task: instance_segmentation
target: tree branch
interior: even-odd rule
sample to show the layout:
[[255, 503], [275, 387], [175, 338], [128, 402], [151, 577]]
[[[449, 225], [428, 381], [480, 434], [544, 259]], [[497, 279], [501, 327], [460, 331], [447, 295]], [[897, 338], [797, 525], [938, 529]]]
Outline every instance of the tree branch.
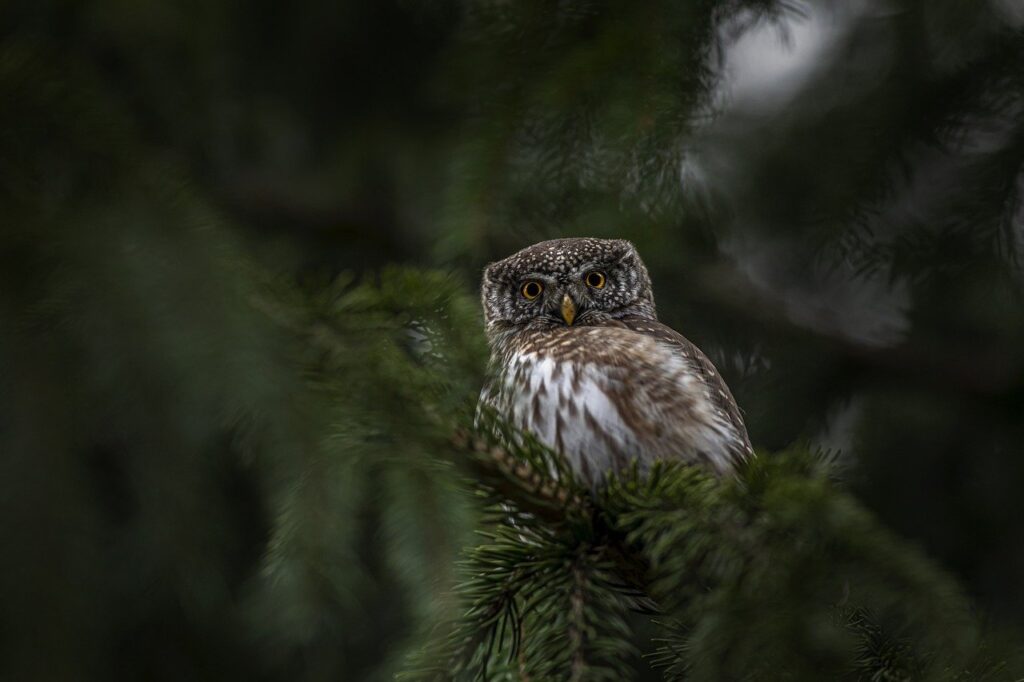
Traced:
[[489, 444], [482, 438], [470, 436], [465, 430], [459, 430], [451, 440], [458, 450], [470, 453], [469, 467], [487, 487], [522, 511], [551, 523], [562, 523], [572, 517], [583, 518], [593, 515], [593, 508], [591, 501], [557, 480], [546, 472], [542, 472], [529, 462], [515, 456], [502, 446]]

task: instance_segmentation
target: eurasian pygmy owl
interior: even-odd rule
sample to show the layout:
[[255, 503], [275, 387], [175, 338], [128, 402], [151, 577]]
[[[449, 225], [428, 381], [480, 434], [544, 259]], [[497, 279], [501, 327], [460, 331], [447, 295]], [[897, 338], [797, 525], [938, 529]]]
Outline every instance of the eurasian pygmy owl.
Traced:
[[702, 464], [719, 474], [729, 473], [739, 461], [753, 454], [742, 417], [731, 393], [709, 359], [686, 338], [657, 320], [649, 275], [634, 246], [629, 241], [575, 237], [538, 243], [486, 267], [483, 278], [482, 300], [491, 355], [491, 378], [480, 399], [516, 428], [530, 433], [565, 458], [577, 477], [591, 486], [598, 486], [608, 470], [622, 470], [636, 457], [643, 470], [657, 459], [679, 459]]

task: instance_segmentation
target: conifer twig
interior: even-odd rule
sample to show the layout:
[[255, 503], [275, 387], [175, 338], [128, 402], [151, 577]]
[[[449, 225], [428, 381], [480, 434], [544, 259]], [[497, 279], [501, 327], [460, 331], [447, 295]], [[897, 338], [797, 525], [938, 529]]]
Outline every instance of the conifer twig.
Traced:
[[471, 437], [465, 430], [457, 430], [451, 441], [459, 450], [471, 452], [470, 466], [486, 485], [503, 498], [521, 510], [551, 523], [563, 522], [573, 516], [588, 516], [591, 512], [591, 504], [587, 499], [553, 478], [545, 472], [538, 471], [533, 464], [515, 456], [502, 446], [489, 444], [483, 438]]
[[571, 681], [576, 682], [584, 679], [587, 667], [584, 652], [585, 627], [584, 622], [584, 584], [586, 576], [580, 565], [580, 559], [578, 555], [572, 566], [572, 589], [570, 597], [569, 629], [568, 634], [569, 644], [572, 649], [571, 672]]

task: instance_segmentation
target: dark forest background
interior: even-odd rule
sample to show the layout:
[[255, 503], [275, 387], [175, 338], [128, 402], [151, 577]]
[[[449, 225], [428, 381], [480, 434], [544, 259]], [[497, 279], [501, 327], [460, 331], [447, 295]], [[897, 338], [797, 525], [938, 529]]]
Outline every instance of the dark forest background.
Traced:
[[[481, 266], [544, 237], [581, 235], [631, 238], [651, 269], [661, 318], [708, 351], [731, 385], [763, 457], [799, 442], [834, 453], [847, 487], [888, 526], [959, 580], [986, 622], [1012, 633], [1024, 624], [1024, 11], [1015, 0], [710, 1], [376, 0], [316, 1], [5, 0], [0, 7], [0, 673], [4, 679], [389, 680], [431, 625], [457, 608], [450, 594], [461, 549], [472, 544], [480, 511], [471, 486], [445, 462], [437, 414], [472, 402], [486, 359], [476, 292]], [[443, 372], [423, 369], [421, 320], [443, 317]]]

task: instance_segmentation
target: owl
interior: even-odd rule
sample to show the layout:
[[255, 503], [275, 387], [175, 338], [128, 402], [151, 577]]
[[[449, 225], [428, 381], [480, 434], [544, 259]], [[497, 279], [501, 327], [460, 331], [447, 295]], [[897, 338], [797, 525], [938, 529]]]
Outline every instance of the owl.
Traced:
[[576, 477], [593, 488], [599, 487], [608, 471], [621, 471], [636, 459], [642, 471], [658, 460], [680, 460], [697, 463], [720, 475], [730, 473], [737, 463], [753, 455], [743, 419], [731, 393], [709, 359], [685, 337], [658, 321], [649, 274], [635, 247], [628, 240], [573, 238], [543, 241], [485, 267], [481, 293], [491, 357], [490, 378], [481, 394], [480, 405], [491, 408], [519, 431], [528, 432], [564, 458]]

